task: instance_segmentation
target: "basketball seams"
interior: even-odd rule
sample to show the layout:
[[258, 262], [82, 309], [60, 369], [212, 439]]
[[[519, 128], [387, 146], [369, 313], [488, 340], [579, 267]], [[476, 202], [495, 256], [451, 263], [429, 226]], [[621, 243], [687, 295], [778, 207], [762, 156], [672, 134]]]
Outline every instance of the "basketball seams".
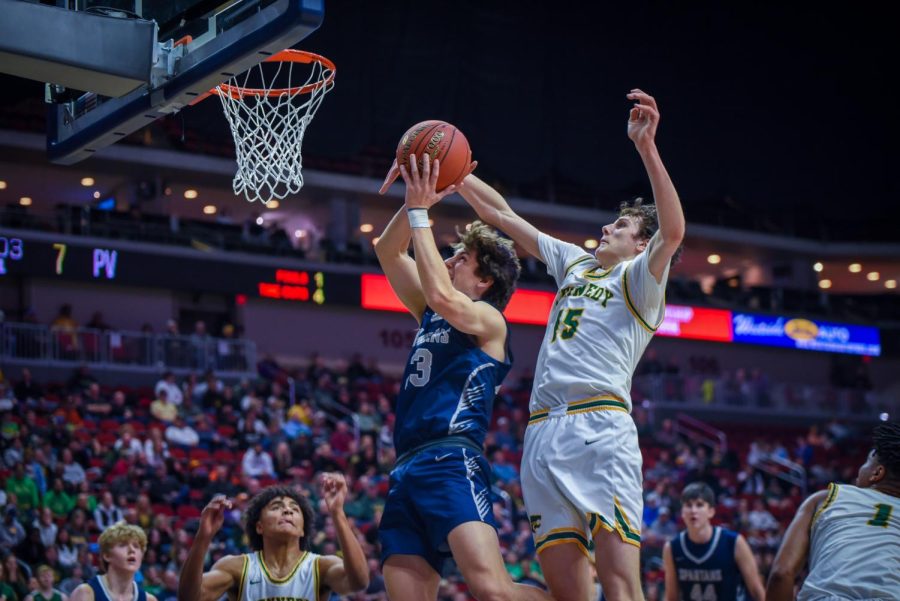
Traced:
[[421, 169], [421, 156], [427, 154], [434, 160], [440, 160], [442, 167], [442, 173], [438, 179], [437, 189], [442, 190], [448, 186], [458, 184], [464, 176], [471, 161], [471, 150], [465, 137], [460, 130], [451, 124], [440, 120], [422, 122], [414, 126], [405, 134], [397, 148], [397, 163], [409, 167], [409, 156], [414, 155], [420, 159], [419, 164]]

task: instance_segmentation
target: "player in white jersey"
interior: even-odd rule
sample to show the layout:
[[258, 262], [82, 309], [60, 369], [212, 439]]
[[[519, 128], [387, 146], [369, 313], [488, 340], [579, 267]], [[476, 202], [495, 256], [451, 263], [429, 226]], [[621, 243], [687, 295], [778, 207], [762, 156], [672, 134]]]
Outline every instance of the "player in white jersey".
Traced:
[[474, 176], [468, 176], [460, 192], [482, 219], [513, 238], [524, 250], [544, 262], [559, 288], [537, 362], [522, 467], [523, 490], [541, 564], [552, 594], [558, 601], [587, 599], [593, 587], [588, 549], [594, 545], [596, 567], [606, 599], [632, 601], [642, 598], [640, 579], [640, 527], [642, 515], [642, 462], [635, 425], [629, 414], [631, 376], [647, 344], [664, 317], [664, 292], [670, 263], [682, 244], [685, 224], [680, 201], [654, 143], [660, 115], [654, 98], [635, 88], [626, 96], [636, 104], [631, 108], [627, 128], [649, 176], [656, 205], [623, 206], [616, 221], [604, 227], [595, 255], [541, 233], [512, 210], [500, 194]]
[[770, 573], [766, 601], [794, 600], [795, 581], [808, 559], [808, 574], [797, 596], [797, 601], [856, 600], [900, 600], [900, 423], [888, 423], [876, 427], [873, 434], [873, 448], [864, 464], [860, 467], [855, 486], [830, 484], [828, 489], [811, 495], [802, 505], [787, 531]]
[[231, 501], [222, 496], [215, 497], [202, 511], [199, 528], [180, 576], [178, 598], [202, 601], [216, 601], [227, 594], [229, 601], [317, 601], [329, 598], [330, 593], [344, 595], [363, 590], [368, 586], [369, 576], [367, 561], [343, 509], [348, 487], [341, 474], [323, 474], [322, 479], [322, 493], [335, 527], [343, 557], [315, 555], [308, 550], [314, 516], [308, 500], [293, 488], [278, 486], [266, 488], [250, 500], [245, 511], [244, 529], [254, 553], [226, 556], [217, 561], [208, 572], [203, 573], [203, 562], [211, 541], [223, 524], [226, 510], [232, 506]]

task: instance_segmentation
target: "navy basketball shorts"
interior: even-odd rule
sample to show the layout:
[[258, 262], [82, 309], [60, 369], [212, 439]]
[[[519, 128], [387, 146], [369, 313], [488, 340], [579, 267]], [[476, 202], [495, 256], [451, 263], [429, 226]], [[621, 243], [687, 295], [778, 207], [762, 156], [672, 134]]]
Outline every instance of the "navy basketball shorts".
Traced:
[[491, 474], [490, 466], [484, 457], [471, 449], [458, 447], [437, 447], [425, 449], [394, 469], [390, 476], [390, 489], [379, 528], [379, 537], [382, 549], [381, 557], [382, 563], [395, 554], [422, 556], [439, 574], [443, 573], [445, 561], [452, 557], [447, 539], [449, 533], [459, 525], [469, 522], [483, 522], [497, 528], [493, 513], [490, 482]]

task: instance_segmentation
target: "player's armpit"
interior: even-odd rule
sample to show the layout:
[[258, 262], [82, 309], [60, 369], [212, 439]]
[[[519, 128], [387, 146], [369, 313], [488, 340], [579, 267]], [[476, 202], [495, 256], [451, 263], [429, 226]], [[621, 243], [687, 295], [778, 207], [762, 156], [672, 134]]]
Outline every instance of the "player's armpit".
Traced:
[[430, 303], [431, 308], [450, 323], [454, 328], [478, 338], [482, 345], [493, 339], [505, 340], [506, 328], [506, 323], [498, 309], [486, 302], [474, 301], [461, 292], [452, 290], [449, 294], [440, 298], [433, 299]]
[[244, 556], [228, 555], [217, 561], [207, 573], [203, 573], [201, 587], [201, 601], [216, 601], [223, 595], [233, 590], [236, 594], [241, 584], [241, 575], [243, 571]]
[[767, 601], [793, 601], [794, 584], [797, 576], [807, 559], [809, 550], [811, 524], [816, 511], [827, 495], [827, 491], [820, 491], [810, 496], [800, 507], [797, 514], [786, 532], [781, 546], [774, 561], [769, 577], [765, 597]]
[[332, 592], [339, 595], [346, 595], [354, 593], [361, 590], [360, 586], [350, 581], [343, 561], [337, 556], [330, 555], [319, 557], [319, 563], [320, 583], [318, 592], [321, 598], [321, 593], [327, 588]]

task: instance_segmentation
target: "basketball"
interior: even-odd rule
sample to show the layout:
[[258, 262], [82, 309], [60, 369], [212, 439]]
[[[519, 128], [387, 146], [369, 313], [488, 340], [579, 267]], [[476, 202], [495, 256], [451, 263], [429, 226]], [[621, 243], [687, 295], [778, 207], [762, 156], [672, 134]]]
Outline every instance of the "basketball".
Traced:
[[439, 191], [462, 181], [468, 172], [468, 168], [471, 163], [471, 150], [467, 139], [459, 129], [448, 123], [437, 120], [427, 120], [412, 126], [402, 137], [397, 147], [396, 156], [398, 164], [409, 167], [409, 155], [414, 154], [418, 159], [418, 165], [421, 173], [422, 158], [425, 154], [429, 155], [432, 162], [436, 159], [440, 161], [440, 172], [436, 188]]

